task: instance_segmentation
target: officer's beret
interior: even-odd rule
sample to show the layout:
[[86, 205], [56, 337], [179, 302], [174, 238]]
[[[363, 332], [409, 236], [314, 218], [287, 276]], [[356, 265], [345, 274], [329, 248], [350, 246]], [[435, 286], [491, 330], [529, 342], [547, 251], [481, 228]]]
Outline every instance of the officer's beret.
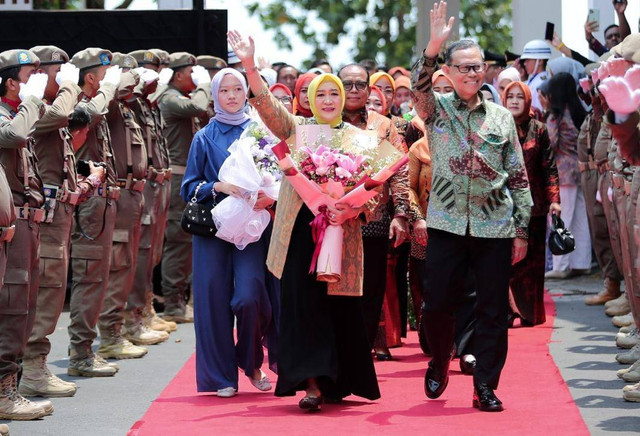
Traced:
[[166, 66], [170, 65], [169, 64], [169, 53], [164, 50], [160, 49], [152, 49], [154, 48], [148, 50], [150, 51], [157, 55], [160, 59], [162, 64]]
[[69, 61], [69, 57], [67, 53], [63, 50], [55, 46], [51, 45], [45, 46], [36, 46], [30, 49], [40, 60], [40, 66], [48, 65], [61, 64], [65, 63]]
[[110, 65], [112, 60], [112, 53], [108, 50], [97, 48], [88, 48], [74, 54], [70, 62], [82, 71], [87, 69], [105, 65]]
[[216, 57], [208, 55], [201, 55], [196, 58], [197, 64], [198, 65], [202, 66], [207, 69], [215, 69], [219, 70], [227, 67], [227, 63], [223, 59]]
[[175, 70], [183, 67], [192, 66], [196, 66], [196, 57], [190, 53], [184, 52], [178, 52], [170, 54], [169, 59], [169, 68]]
[[36, 67], [40, 66], [40, 61], [37, 55], [30, 50], [20, 49], [15, 49], [9, 50], [0, 53], [0, 72], [13, 67], [32, 65]]
[[637, 64], [640, 63], [640, 33], [632, 33], [624, 39], [622, 43], [619, 46], [619, 50], [617, 53], [626, 60]]
[[115, 52], [112, 58], [112, 64], [119, 66], [124, 69], [130, 69], [137, 68], [138, 64], [136, 60], [132, 55]]
[[150, 50], [137, 50], [129, 53], [137, 62], [139, 66], [152, 65], [159, 66], [161, 63], [161, 59], [159, 55]]

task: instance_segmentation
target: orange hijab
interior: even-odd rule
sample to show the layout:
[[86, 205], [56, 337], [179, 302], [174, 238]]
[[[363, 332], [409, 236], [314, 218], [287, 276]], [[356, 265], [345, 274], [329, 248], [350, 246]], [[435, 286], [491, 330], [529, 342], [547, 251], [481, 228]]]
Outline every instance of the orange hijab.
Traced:
[[388, 106], [389, 106], [386, 100], [386, 98], [384, 94], [380, 88], [374, 85], [373, 84], [370, 88], [371, 93], [376, 93], [379, 97], [382, 103], [383, 107], [383, 111], [382, 115], [386, 115], [389, 111], [388, 110]]
[[507, 104], [506, 98], [509, 90], [515, 86], [519, 87], [522, 91], [524, 95], [524, 110], [520, 115], [514, 118], [517, 128], [519, 136], [522, 137], [526, 134], [524, 126], [528, 126], [529, 121], [533, 118], [534, 114], [531, 108], [532, 100], [532, 96], [530, 88], [524, 83], [519, 81], [515, 81], [508, 84], [505, 88], [501, 97], [504, 104]]
[[299, 103], [301, 89], [304, 84], [308, 84], [318, 76], [314, 73], [304, 73], [297, 78], [294, 90], [294, 114], [307, 118], [313, 117], [313, 114], [311, 110], [302, 108]]

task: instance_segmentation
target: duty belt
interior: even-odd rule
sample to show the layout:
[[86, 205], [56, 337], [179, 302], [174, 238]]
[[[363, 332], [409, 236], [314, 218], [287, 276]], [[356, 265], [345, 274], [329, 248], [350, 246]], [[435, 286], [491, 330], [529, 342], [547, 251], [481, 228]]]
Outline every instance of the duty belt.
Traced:
[[103, 185], [93, 191], [92, 195], [95, 196], [105, 197], [109, 199], [117, 200], [120, 195], [120, 187], [107, 187]]
[[129, 181], [128, 179], [119, 179], [115, 182], [117, 186], [122, 189], [128, 189], [133, 191], [142, 192], [145, 186], [146, 180], [133, 180]]
[[45, 211], [39, 208], [25, 207], [21, 207], [15, 206], [15, 214], [18, 219], [26, 220], [30, 220], [36, 223], [41, 223], [44, 219], [45, 215]]
[[612, 180], [615, 188], [618, 189], [622, 189], [624, 185], [624, 179], [622, 175], [613, 173], [615, 174], [612, 175]]
[[178, 175], [184, 175], [186, 170], [186, 166], [172, 165], [171, 164], [171, 169], [170, 167], [172, 173]]
[[15, 233], [15, 226], [11, 226], [9, 227], [0, 227], [0, 242], [10, 242], [12, 239]]
[[592, 170], [599, 169], [599, 167], [595, 162], [590, 160], [591, 161], [585, 162], [578, 162], [579, 169], [581, 173], [582, 173], [588, 170]]
[[605, 162], [599, 162], [597, 165], [597, 167], [599, 174], [603, 174], [610, 169], [610, 165], [608, 160], [603, 161]]
[[171, 169], [161, 169], [159, 170], [154, 168], [148, 171], [147, 180], [161, 184], [166, 180], [169, 180], [171, 176]]
[[68, 203], [71, 205], [77, 205], [79, 198], [79, 193], [74, 191], [70, 191], [63, 187], [57, 187], [59, 186], [45, 184], [43, 187], [44, 196], [48, 198], [54, 199], [63, 203]]

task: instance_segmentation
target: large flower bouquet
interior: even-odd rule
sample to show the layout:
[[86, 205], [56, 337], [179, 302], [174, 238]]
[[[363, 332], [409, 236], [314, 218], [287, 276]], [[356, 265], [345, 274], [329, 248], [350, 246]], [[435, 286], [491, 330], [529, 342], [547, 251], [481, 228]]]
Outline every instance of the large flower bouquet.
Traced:
[[[325, 125], [306, 125], [298, 126], [295, 137], [274, 146], [273, 151], [284, 174], [295, 190], [316, 217], [312, 223], [312, 232], [316, 247], [310, 268], [310, 273], [316, 273], [318, 281], [335, 282], [340, 281], [342, 262], [343, 234], [342, 226], [330, 225], [326, 206], [334, 206], [338, 203], [347, 204], [353, 208], [360, 208], [379, 193], [379, 188], [408, 161], [408, 157], [394, 148], [388, 141], [379, 142], [377, 135], [373, 131], [333, 130]], [[287, 142], [292, 143], [293, 149]]]
[[214, 206], [212, 210], [212, 216], [217, 228], [216, 237], [235, 244], [241, 250], [251, 243], [258, 241], [272, 218], [268, 211], [262, 210], [257, 211], [253, 209], [260, 191], [272, 199], [277, 200], [279, 192], [282, 175], [276, 158], [272, 151], [273, 146], [278, 143], [278, 139], [274, 137], [264, 125], [256, 121], [251, 121], [239, 139], [234, 142], [229, 148], [230, 155], [224, 162], [219, 171], [218, 177], [220, 181], [230, 183], [242, 189], [243, 193], [242, 198], [229, 196]]

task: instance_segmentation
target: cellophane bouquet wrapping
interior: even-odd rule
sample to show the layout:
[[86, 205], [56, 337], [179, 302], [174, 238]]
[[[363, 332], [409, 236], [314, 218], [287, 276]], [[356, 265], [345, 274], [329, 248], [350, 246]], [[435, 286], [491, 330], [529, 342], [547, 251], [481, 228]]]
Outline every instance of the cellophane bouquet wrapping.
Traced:
[[359, 208], [380, 193], [379, 188], [408, 161], [408, 157], [396, 149], [387, 140], [380, 142], [375, 132], [347, 130], [335, 130], [325, 125], [302, 125], [297, 127], [295, 136], [279, 143], [273, 149], [279, 165], [287, 179], [307, 206], [315, 216], [312, 226], [313, 238], [316, 246], [309, 272], [316, 273], [317, 280], [334, 283], [339, 281], [341, 276], [343, 241], [343, 226], [330, 225], [326, 206], [334, 206], [338, 203], [347, 204], [354, 208]]
[[216, 237], [234, 244], [238, 249], [243, 250], [248, 244], [258, 241], [271, 220], [271, 214], [265, 210], [253, 210], [259, 193], [262, 192], [273, 200], [277, 200], [279, 192], [282, 174], [271, 148], [279, 142], [260, 121], [251, 121], [241, 136], [229, 147], [230, 155], [224, 162], [219, 171], [218, 177], [220, 181], [230, 183], [240, 188], [243, 192], [242, 198], [229, 196], [216, 204], [212, 210], [212, 216], [217, 228]]

